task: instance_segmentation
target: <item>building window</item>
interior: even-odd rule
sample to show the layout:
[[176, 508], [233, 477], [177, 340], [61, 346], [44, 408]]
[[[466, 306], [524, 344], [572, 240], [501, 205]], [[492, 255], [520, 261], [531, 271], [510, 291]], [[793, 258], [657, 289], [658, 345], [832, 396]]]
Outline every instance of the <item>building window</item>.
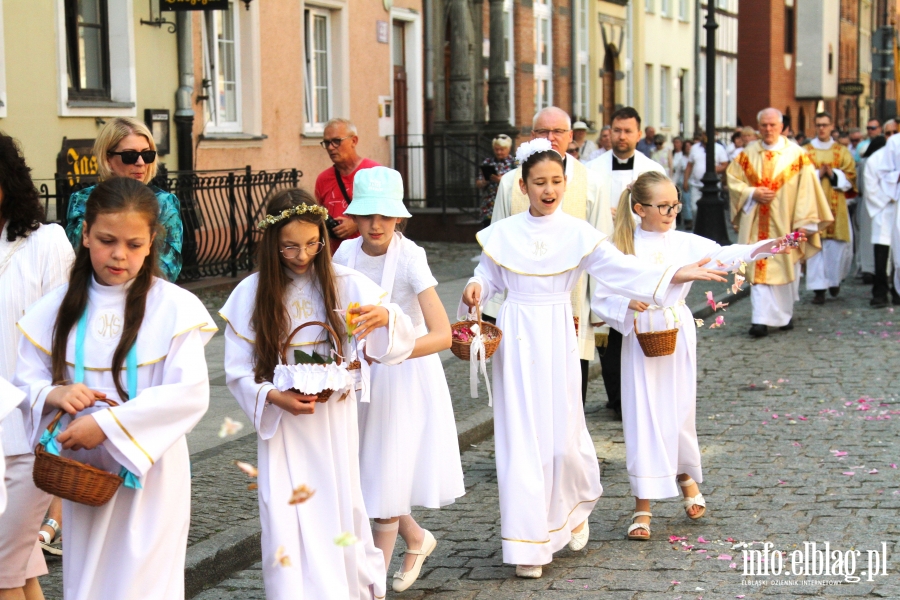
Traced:
[[577, 118], [590, 120], [590, 82], [589, 75], [590, 71], [589, 50], [588, 27], [589, 18], [588, 11], [588, 0], [576, 0], [576, 50], [575, 57], [576, 61], [575, 70], [576, 83], [575, 88], [574, 110]]
[[680, 20], [685, 21], [689, 21], [688, 4], [688, 0], [678, 0], [679, 4], [679, 12], [678, 16]]
[[514, 59], [514, 38], [512, 34], [514, 25], [513, 0], [504, 0], [504, 55], [505, 73], [509, 83], [509, 107], [510, 124], [515, 123], [515, 83], [514, 70], [515, 66]]
[[671, 17], [672, 15], [671, 8], [671, 4], [672, 0], [661, 0], [660, 14], [665, 17]]
[[552, 8], [549, 0], [536, 0], [533, 7], [534, 13], [535, 59], [534, 74], [535, 96], [535, 112], [552, 104], [553, 93], [552, 86], [552, 39], [551, 26]]
[[794, 33], [795, 29], [794, 18], [794, 7], [786, 5], [784, 9], [784, 54], [793, 54], [795, 50], [794, 45]]
[[653, 65], [649, 64], [645, 64], [644, 87], [644, 107], [643, 114], [650, 118], [653, 114]]
[[669, 125], [669, 114], [670, 108], [669, 104], [670, 92], [670, 67], [664, 66], [660, 68], [660, 90], [659, 99], [660, 103], [659, 124], [662, 128]]
[[206, 12], [204, 22], [206, 81], [207, 91], [210, 96], [208, 104], [207, 129], [211, 131], [224, 132], [241, 132], [241, 119], [240, 54], [238, 50], [240, 47], [238, 17], [234, 4], [230, 2], [229, 9]]
[[655, 1], [657, 0], [645, 0], [645, 11], [648, 13], [653, 13], [655, 10]]
[[109, 63], [109, 29], [107, 5], [106, 0], [65, 0], [65, 11], [69, 99], [110, 99]]
[[325, 123], [331, 118], [332, 110], [331, 85], [331, 36], [330, 11], [319, 9], [306, 9], [304, 13], [306, 70], [305, 102], [306, 110], [306, 131], [322, 131]]

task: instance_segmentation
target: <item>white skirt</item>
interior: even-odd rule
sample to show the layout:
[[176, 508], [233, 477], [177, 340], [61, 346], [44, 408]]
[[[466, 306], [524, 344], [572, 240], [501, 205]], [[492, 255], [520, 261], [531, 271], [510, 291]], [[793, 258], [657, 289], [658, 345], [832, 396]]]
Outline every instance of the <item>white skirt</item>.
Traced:
[[360, 464], [362, 491], [369, 517], [386, 519], [410, 514], [412, 506], [438, 508], [450, 504], [465, 493], [452, 401], [439, 356], [435, 354], [409, 360], [393, 367], [373, 363], [371, 374], [371, 402], [358, 404]]

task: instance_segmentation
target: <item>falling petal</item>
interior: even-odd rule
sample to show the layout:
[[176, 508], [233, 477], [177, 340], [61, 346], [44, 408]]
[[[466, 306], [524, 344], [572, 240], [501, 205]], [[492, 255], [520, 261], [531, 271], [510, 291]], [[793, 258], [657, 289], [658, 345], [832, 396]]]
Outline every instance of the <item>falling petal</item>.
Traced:
[[284, 546], [279, 546], [276, 551], [275, 557], [275, 561], [273, 566], [290, 567], [291, 565], [290, 559], [286, 553]]
[[334, 541], [335, 545], [342, 547], [346, 547], [351, 546], [355, 544], [359, 541], [356, 536], [349, 532], [344, 532], [335, 538]]
[[303, 484], [293, 490], [293, 491], [288, 503], [291, 505], [301, 504], [307, 501], [315, 494], [315, 490], [310, 489], [304, 484]]
[[243, 429], [244, 425], [240, 421], [235, 421], [226, 416], [220, 428], [218, 436], [222, 438], [230, 435], [234, 435]]
[[248, 463], [240, 461], [234, 461], [234, 464], [242, 471], [251, 477], [258, 477], [258, 469], [254, 466]]

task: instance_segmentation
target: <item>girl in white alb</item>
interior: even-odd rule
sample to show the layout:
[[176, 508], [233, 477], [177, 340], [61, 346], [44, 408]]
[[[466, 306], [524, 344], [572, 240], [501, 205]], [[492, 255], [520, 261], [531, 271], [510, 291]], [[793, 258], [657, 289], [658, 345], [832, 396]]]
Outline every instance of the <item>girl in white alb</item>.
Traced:
[[384, 301], [398, 304], [412, 321], [417, 338], [410, 359], [396, 366], [372, 365], [372, 401], [359, 407], [360, 441], [360, 464], [363, 494], [369, 516], [375, 518], [374, 542], [384, 552], [385, 566], [389, 565], [398, 530], [407, 545], [406, 560], [394, 576], [393, 590], [402, 592], [416, 580], [426, 557], [435, 549], [436, 542], [431, 533], [421, 528], [410, 514], [412, 505], [438, 509], [453, 502], [465, 493], [452, 402], [440, 359], [436, 353], [451, 346], [450, 322], [435, 289], [437, 282], [431, 274], [424, 250], [394, 229], [399, 220], [411, 216], [403, 204], [403, 180], [398, 172], [383, 166], [359, 171], [354, 182], [354, 198], [346, 213], [352, 216], [361, 234], [360, 238], [343, 243], [335, 255], [334, 261], [359, 271], [380, 285], [388, 293]]
[[22, 332], [15, 383], [28, 394], [33, 444], [38, 441], [59, 409], [69, 413], [46, 446], [48, 451], [121, 475], [126, 480], [109, 502], [97, 508], [63, 500], [63, 529], [67, 556], [63, 563], [63, 599], [170, 600], [184, 598], [184, 568], [190, 516], [190, 468], [186, 435], [208, 410], [209, 384], [203, 346], [217, 329], [202, 303], [191, 293], [157, 277], [156, 235], [158, 207], [155, 195], [144, 184], [120, 177], [99, 184], [87, 200], [83, 238], [68, 284], [50, 293], [29, 309], [17, 325]]
[[[385, 293], [364, 275], [332, 263], [325, 220], [328, 212], [303, 190], [291, 189], [278, 192], [267, 202], [267, 216], [259, 225], [264, 230], [258, 253], [259, 270], [239, 284], [219, 313], [227, 322], [225, 356], [226, 379], [228, 387], [257, 430], [259, 507], [262, 530], [262, 569], [268, 600], [371, 599], [384, 597], [386, 585], [383, 555], [374, 545], [360, 485], [357, 397], [353, 390], [346, 399], [333, 398], [317, 405], [316, 398], [291, 391], [280, 391], [272, 384], [275, 367], [290, 332], [310, 320], [328, 324], [339, 338], [332, 341], [319, 324], [301, 329], [290, 341], [287, 364], [295, 364], [295, 350], [328, 358], [334, 352], [350, 360], [353, 347], [346, 332], [354, 324], [356, 340], [365, 340], [365, 356], [389, 365], [401, 361], [413, 350], [414, 338], [411, 323], [396, 304], [380, 303]], [[367, 364], [362, 364], [363, 390], [368, 388]], [[339, 315], [353, 303], [361, 307], [349, 309], [346, 320]], [[303, 502], [291, 501], [295, 489]]]
[[529, 197], [530, 210], [493, 224], [476, 235], [483, 249], [479, 265], [464, 292], [460, 313], [503, 290], [510, 291], [496, 321], [504, 336], [493, 359], [494, 423], [504, 562], [516, 564], [518, 577], [541, 577], [541, 565], [551, 562], [553, 553], [567, 544], [574, 550], [583, 549], [589, 538], [587, 519], [602, 492], [596, 452], [584, 418], [580, 391], [581, 379], [570, 293], [584, 271], [610, 287], [650, 303], [658, 301], [673, 284], [696, 279], [724, 280], [718, 273], [694, 264], [677, 269], [677, 265], [646, 266], [626, 256], [605, 240], [606, 236], [583, 221], [559, 211], [566, 185], [561, 156], [543, 138], [521, 145], [516, 155], [522, 165], [522, 192]]
[[[591, 310], [624, 335], [622, 353], [622, 412], [628, 472], [636, 507], [628, 533], [629, 539], [648, 540], [650, 533], [649, 500], [677, 496], [677, 485], [683, 489], [685, 510], [692, 520], [704, 515], [706, 503], [695, 482], [702, 482], [701, 459], [695, 424], [696, 396], [696, 329], [691, 311], [685, 302], [692, 282], [672, 285], [651, 303], [622, 295], [603, 285], [597, 286]], [[772, 256], [785, 239], [765, 240], [753, 245], [734, 245], [723, 247], [708, 239], [674, 229], [676, 217], [682, 206], [675, 186], [664, 174], [649, 172], [642, 175], [622, 194], [617, 211], [614, 243], [623, 253], [634, 255], [649, 268], [669, 262], [684, 263], [708, 260], [718, 269], [735, 270], [742, 264]], [[645, 357], [634, 332], [636, 320], [639, 332], [658, 331], [677, 327], [679, 331], [674, 354], [660, 357]], [[640, 227], [635, 226], [634, 213], [640, 217]]]

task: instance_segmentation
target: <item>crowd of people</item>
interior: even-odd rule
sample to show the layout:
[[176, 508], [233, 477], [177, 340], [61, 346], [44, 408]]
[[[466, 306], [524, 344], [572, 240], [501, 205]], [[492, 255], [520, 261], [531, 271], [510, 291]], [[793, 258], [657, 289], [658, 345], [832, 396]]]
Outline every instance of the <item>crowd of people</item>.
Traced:
[[[782, 113], [770, 107], [759, 112], [757, 127], [733, 132], [730, 146], [715, 144], [715, 170], [731, 199], [728, 212], [739, 242], [724, 248], [689, 231], [706, 165], [705, 133], [670, 145], [629, 106], [616, 111], [592, 143], [586, 125], [555, 106], [534, 115], [530, 138], [513, 150], [513, 138], [499, 134], [478, 176], [484, 199], [479, 262], [459, 301], [460, 320], [482, 311], [505, 333], [494, 356], [492, 389], [503, 559], [523, 578], [537, 578], [563, 546], [580, 552], [590, 540], [589, 516], [603, 493], [595, 450], [584, 416], [589, 361], [599, 352], [609, 405], [624, 422], [627, 471], [636, 507], [625, 535], [640, 542], [651, 538], [651, 501], [681, 495], [687, 518], [698, 520], [707, 512], [696, 422], [696, 332], [685, 300], [693, 281], [723, 281], [735, 270], [753, 284], [751, 336], [767, 336], [770, 326], [789, 331], [803, 273], [814, 304], [825, 304], [855, 267], [872, 277], [874, 307], [900, 301], [888, 272], [900, 253], [896, 203], [900, 195], [900, 142], [894, 122], [870, 122], [868, 139], [850, 131], [848, 147], [835, 140], [831, 115], [815, 115], [816, 136], [802, 146], [784, 135]], [[47, 223], [27, 165], [14, 139], [0, 134], [0, 344], [0, 407], [5, 475], [0, 486], [0, 600], [43, 598], [37, 578], [47, 572], [41, 548], [59, 548], [60, 530], [66, 545], [63, 581], [65, 599], [184, 598], [183, 576], [190, 519], [190, 462], [185, 436], [207, 412], [210, 385], [204, 347], [218, 329], [200, 299], [175, 284], [181, 267], [182, 229], [178, 198], [152, 185], [156, 155], [152, 135], [140, 121], [112, 119], [97, 137], [98, 183], [71, 196], [65, 228]], [[316, 179], [314, 195], [300, 189], [279, 190], [266, 200], [255, 272], [239, 283], [219, 313], [225, 321], [225, 383], [257, 432], [258, 466], [245, 466], [257, 479], [265, 589], [269, 598], [383, 598], [397, 536], [405, 542], [404, 558], [390, 585], [396, 593], [410, 588], [439, 541], [410, 515], [413, 507], [440, 509], [465, 494], [452, 401], [437, 353], [452, 346], [451, 328], [424, 250], [402, 234], [407, 211], [401, 174], [359, 155], [355, 124], [338, 117], [325, 125], [322, 145], [333, 164]], [[36, 447], [121, 477], [122, 486], [100, 507], [53, 497], [32, 482]], [[279, 366], [315, 363], [333, 378], [332, 361], [349, 363], [357, 378], [346, 390], [303, 390], [277, 382]], [[640, 330], [678, 329], [674, 352], [652, 355], [639, 342]]]

